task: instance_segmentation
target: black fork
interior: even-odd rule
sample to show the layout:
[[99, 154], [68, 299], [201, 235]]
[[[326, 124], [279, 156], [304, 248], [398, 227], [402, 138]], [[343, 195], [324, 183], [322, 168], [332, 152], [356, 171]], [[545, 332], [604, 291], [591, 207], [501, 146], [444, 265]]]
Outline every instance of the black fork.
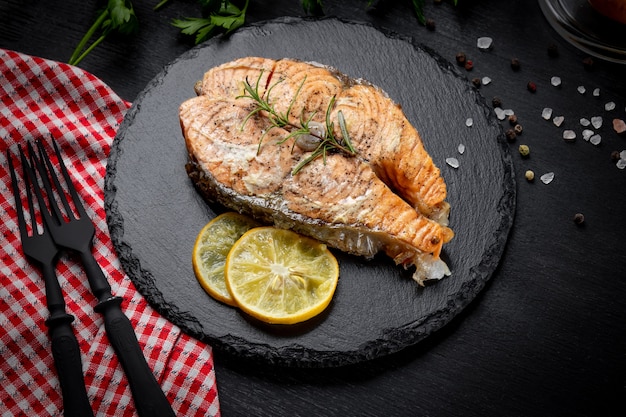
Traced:
[[[32, 158], [47, 193], [50, 211], [42, 209], [42, 216], [56, 244], [78, 253], [83, 264], [91, 290], [98, 300], [94, 310], [103, 315], [105, 328], [108, 337], [115, 351], [128, 379], [138, 415], [142, 417], [149, 416], [175, 416], [172, 408], [145, 359], [130, 321], [120, 308], [122, 298], [112, 295], [111, 288], [102, 270], [93, 256], [92, 250], [95, 227], [86, 212], [72, 182], [56, 142], [52, 141], [62, 176], [78, 216], [74, 215], [55, 170], [42, 142], [37, 140], [38, 157]], [[65, 217], [54, 199], [53, 185], [64, 209]], [[36, 186], [35, 191], [38, 196], [43, 193]], [[34, 154], [34, 149], [29, 142], [29, 150]]]
[[20, 146], [19, 150], [23, 171], [23, 180], [27, 198], [31, 229], [29, 234], [22, 206], [20, 188], [13, 164], [11, 152], [7, 149], [7, 157], [14, 197], [23, 252], [30, 261], [40, 267], [45, 284], [46, 300], [49, 316], [45, 321], [51, 340], [51, 348], [61, 387], [65, 417], [94, 416], [88, 399], [82, 371], [81, 355], [78, 342], [75, 336], [71, 324], [75, 318], [66, 312], [66, 307], [61, 289], [55, 271], [56, 264], [60, 255], [60, 251], [44, 224], [41, 233], [38, 229], [35, 207], [31, 190], [31, 184], [36, 184], [36, 179]]

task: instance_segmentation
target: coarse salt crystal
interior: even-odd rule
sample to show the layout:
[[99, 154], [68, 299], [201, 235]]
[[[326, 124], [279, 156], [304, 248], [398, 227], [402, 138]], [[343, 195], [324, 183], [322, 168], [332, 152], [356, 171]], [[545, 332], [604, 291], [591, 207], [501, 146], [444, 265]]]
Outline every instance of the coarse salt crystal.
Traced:
[[576, 133], [572, 130], [567, 130], [563, 131], [563, 139], [567, 141], [573, 141], [576, 137]]
[[560, 86], [561, 84], [561, 78], [557, 76], [553, 76], [551, 79], [551, 84], [556, 87]]
[[600, 90], [601, 89], [597, 88], [595, 89], [594, 89], [592, 94], [593, 94], [594, 97], [599, 97], [600, 95]]
[[509, 116], [514, 115], [514, 111], [511, 109], [504, 109], [504, 114], [505, 116]]
[[452, 157], [448, 157], [450, 158], [446, 158], [446, 163], [453, 168], [455, 168], [455, 169], [459, 167], [459, 162], [456, 158]]
[[626, 160], [626, 150], [624, 150], [620, 152], [620, 157], [622, 160]]
[[486, 76], [482, 78], [482, 83], [483, 85], [487, 85], [491, 83], [492, 81], [492, 79]]
[[607, 111], [611, 111], [615, 109], [616, 107], [616, 106], [615, 102], [607, 102], [605, 105], [605, 110]]
[[504, 120], [506, 116], [506, 115], [503, 109], [499, 107], [493, 108], [496, 115], [499, 120]]
[[468, 127], [472, 127], [473, 125], [473, 119], [471, 118], [467, 118], [465, 124]]
[[553, 122], [555, 126], [560, 127], [564, 120], [564, 117], [562, 116], [556, 116], [555, 118], [554, 116]]
[[591, 118], [591, 122], [593, 126], [595, 129], [599, 129], [602, 125], [603, 121], [603, 118], [600, 116], [596, 116]]
[[581, 94], [584, 94], [586, 92], [586, 88], [582, 85], [577, 87], [577, 91]]
[[553, 181], [555, 175], [554, 172], [550, 172], [543, 174], [540, 178], [541, 180], [544, 184], [548, 184]]
[[626, 168], [626, 159], [619, 159], [616, 164], [619, 169], [623, 169]]
[[544, 118], [546, 120], [550, 120], [550, 119], [552, 116], [552, 109], [550, 108], [544, 108], [542, 112], [542, 118]]
[[591, 123], [589, 119], [585, 118], [581, 118], [580, 120], [580, 124], [585, 127], [589, 126]]
[[457, 149], [459, 153], [460, 154], [464, 154], [465, 150], [465, 145], [463, 144], [459, 144]]
[[489, 37], [481, 37], [477, 39], [477, 47], [482, 50], [487, 50], [491, 48], [493, 41], [493, 39]]
[[594, 132], [592, 130], [586, 129], [582, 131], [582, 136], [585, 141], [588, 141], [594, 134]]
[[599, 145], [601, 141], [601, 135], [597, 134], [596, 134], [592, 136], [589, 141], [594, 145]]

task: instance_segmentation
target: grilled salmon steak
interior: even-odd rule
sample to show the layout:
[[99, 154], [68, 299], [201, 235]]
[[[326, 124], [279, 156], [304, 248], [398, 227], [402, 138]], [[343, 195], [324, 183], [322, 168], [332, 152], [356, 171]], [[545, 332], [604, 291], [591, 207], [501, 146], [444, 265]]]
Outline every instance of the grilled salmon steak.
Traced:
[[[421, 284], [430, 279], [439, 279], [451, 273], [440, 257], [442, 248], [454, 235], [448, 224], [449, 205], [446, 201], [446, 186], [438, 169], [425, 149], [417, 131], [385, 92], [363, 80], [353, 79], [329, 67], [288, 59], [275, 60], [248, 56], [208, 70], [195, 87], [198, 96], [181, 103], [179, 117], [189, 156], [188, 175], [205, 198], [268, 223], [313, 237], [343, 251], [369, 258], [382, 251], [404, 267], [415, 266], [414, 279]], [[353, 151], [349, 154], [330, 148], [319, 157], [311, 158], [327, 137], [333, 137], [342, 145], [350, 144]], [[277, 124], [271, 117], [271, 112], [282, 116], [286, 122]], [[259, 109], [259, 99], [270, 105], [271, 110]], [[304, 125], [306, 133], [293, 134]], [[256, 99], [250, 95], [250, 90], [259, 94]]]

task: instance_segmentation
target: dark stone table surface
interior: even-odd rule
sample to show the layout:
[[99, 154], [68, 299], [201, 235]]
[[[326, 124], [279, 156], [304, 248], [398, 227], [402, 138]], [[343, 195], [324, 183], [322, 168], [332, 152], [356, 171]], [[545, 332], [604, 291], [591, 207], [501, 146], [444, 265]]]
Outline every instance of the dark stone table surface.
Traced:
[[[223, 416], [615, 416], [626, 414], [626, 251], [624, 240], [626, 205], [626, 170], [618, 169], [611, 153], [626, 150], [626, 138], [613, 131], [612, 119], [626, 119], [626, 66], [593, 58], [593, 65], [584, 64], [587, 54], [568, 43], [549, 24], [536, 1], [461, 0], [456, 8], [452, 1], [426, 2], [426, 16], [434, 21], [434, 31], [418, 23], [409, 2], [378, 1], [368, 8], [366, 0], [328, 1], [323, 2], [325, 15], [368, 24], [415, 40], [454, 64], [456, 54], [463, 51], [473, 62], [473, 70], [464, 72], [467, 79], [490, 77], [491, 83], [478, 88], [488, 104], [497, 96], [505, 109], [513, 109], [524, 131], [510, 146], [517, 185], [516, 217], [499, 266], [480, 294], [447, 325], [414, 346], [376, 360], [330, 369], [298, 369], [256, 364], [216, 352], [215, 367]], [[135, 7], [140, 23], [140, 32], [132, 38], [110, 38], [92, 52], [79, 66], [102, 79], [123, 98], [133, 102], [164, 67], [194, 46], [170, 24], [172, 18], [199, 15], [199, 5], [194, 1], [172, 0], [160, 11], [151, 10], [157, 1], [136, 1]], [[71, 1], [1, 0], [0, 5], [0, 47], [65, 62], [94, 19], [101, 2]], [[298, 0], [250, 1], [246, 24], [254, 24], [286, 16], [306, 16]], [[600, 145], [594, 145], [583, 139], [580, 118], [603, 117]], [[560, 127], [542, 118], [542, 110], [547, 107], [565, 120]], [[488, 52], [477, 49], [478, 37], [493, 37], [493, 46]], [[522, 158], [516, 148], [525, 143], [532, 149], [529, 158]], [[563, 130], [574, 130], [578, 137], [570, 143], [563, 140]], [[551, 184], [543, 184], [538, 177], [550, 171], [556, 175]], [[534, 170], [536, 178], [532, 183], [524, 180], [525, 171]], [[581, 226], [572, 220], [577, 213], [585, 215]], [[561, 86], [551, 86], [551, 77], [561, 77]], [[521, 66], [514, 71], [510, 59], [517, 58]], [[432, 114], [436, 118], [446, 123], [446, 114]], [[536, 92], [526, 89], [529, 82], [536, 83]], [[608, 102], [615, 102], [615, 110], [604, 109]], [[328, 38], [329, 46], [343, 40]], [[557, 57], [547, 51], [557, 49]], [[576, 89], [585, 86], [584, 95]]]

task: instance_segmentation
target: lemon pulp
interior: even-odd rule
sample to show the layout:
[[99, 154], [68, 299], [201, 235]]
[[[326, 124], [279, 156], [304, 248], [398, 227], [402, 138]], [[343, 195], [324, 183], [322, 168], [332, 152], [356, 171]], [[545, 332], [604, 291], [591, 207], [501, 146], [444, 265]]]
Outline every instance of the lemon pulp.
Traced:
[[236, 212], [227, 212], [216, 217], [205, 225], [199, 233], [196, 239], [193, 250], [192, 261], [195, 275], [204, 290], [214, 298], [231, 306], [237, 306], [226, 286], [224, 272], [224, 268], [227, 256], [234, 243], [248, 230], [259, 225], [251, 219]]
[[339, 269], [337, 260], [324, 244], [291, 231], [270, 227], [258, 227], [245, 232], [228, 253], [224, 272], [225, 276], [226, 286], [239, 308], [251, 316], [268, 323], [279, 324], [293, 324], [307, 320], [322, 312], [329, 305], [338, 283]]

